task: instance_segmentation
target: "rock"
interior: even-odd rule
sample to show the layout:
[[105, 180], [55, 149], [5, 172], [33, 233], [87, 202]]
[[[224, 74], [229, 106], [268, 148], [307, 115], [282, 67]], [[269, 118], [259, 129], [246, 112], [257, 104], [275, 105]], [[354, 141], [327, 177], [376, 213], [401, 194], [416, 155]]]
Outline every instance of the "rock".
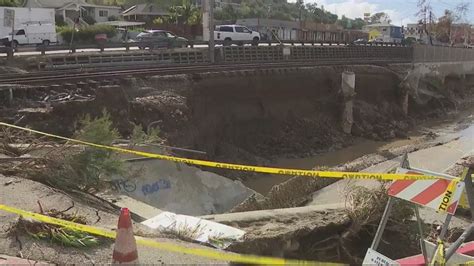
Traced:
[[364, 133], [363, 127], [362, 129], [359, 125], [360, 124], [354, 124], [352, 128], [352, 135], [358, 137], [362, 137]]
[[409, 138], [405, 131], [403, 131], [398, 129], [394, 131], [396, 137], [399, 138], [405, 139], [409, 139]]

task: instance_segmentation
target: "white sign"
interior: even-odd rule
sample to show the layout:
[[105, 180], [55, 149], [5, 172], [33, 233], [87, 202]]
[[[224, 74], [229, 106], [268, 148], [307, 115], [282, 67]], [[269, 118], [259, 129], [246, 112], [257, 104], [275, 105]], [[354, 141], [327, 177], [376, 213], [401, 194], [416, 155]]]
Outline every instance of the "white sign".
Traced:
[[398, 262], [394, 261], [387, 257], [369, 248], [363, 262], [363, 265], [372, 265], [383, 266], [396, 265], [400, 265]]
[[197, 241], [204, 243], [207, 243], [217, 248], [224, 249], [231, 245], [233, 242], [237, 241], [243, 237], [245, 233], [245, 231], [225, 225], [191, 216], [177, 214], [169, 212], [164, 212], [141, 223], [153, 229], [156, 229], [174, 232], [191, 232], [190, 237]]
[[14, 23], [15, 13], [15, 11], [11, 9], [4, 9], [4, 26], [7, 27], [12, 27]]
[[283, 55], [286, 56], [290, 56], [291, 54], [291, 48], [289, 47], [284, 47], [283, 50]]

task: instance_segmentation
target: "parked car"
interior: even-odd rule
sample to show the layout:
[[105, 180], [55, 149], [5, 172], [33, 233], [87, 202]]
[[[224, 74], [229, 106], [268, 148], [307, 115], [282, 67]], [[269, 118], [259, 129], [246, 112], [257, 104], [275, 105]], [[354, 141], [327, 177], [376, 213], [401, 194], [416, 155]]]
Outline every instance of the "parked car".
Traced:
[[363, 38], [359, 38], [361, 39], [358, 39], [352, 42], [352, 44], [359, 45], [367, 44], [368, 42], [368, 40]]
[[157, 48], [170, 48], [187, 47], [189, 44], [189, 40], [185, 38], [177, 36], [173, 33], [168, 31], [162, 30], [147, 30], [137, 35], [136, 41], [139, 42], [139, 48], [142, 49], [148, 48], [152, 49]]
[[238, 25], [220, 25], [215, 28], [214, 34], [214, 38], [217, 43], [221, 43], [226, 46], [230, 45], [233, 41], [237, 41], [239, 44], [243, 44], [245, 42], [252, 42], [252, 44], [257, 45], [260, 40], [261, 40], [261, 36], [259, 32], [253, 31], [244, 26]]
[[11, 46], [15, 47], [19, 45], [35, 44], [39, 45], [39, 44], [47, 46], [51, 43], [57, 43], [57, 37], [55, 25], [50, 23], [35, 23], [33, 24], [26, 24], [21, 27], [15, 31], [15, 34], [12, 43], [12, 34], [10, 34], [1, 39], [0, 38], [0, 43], [6, 46]]

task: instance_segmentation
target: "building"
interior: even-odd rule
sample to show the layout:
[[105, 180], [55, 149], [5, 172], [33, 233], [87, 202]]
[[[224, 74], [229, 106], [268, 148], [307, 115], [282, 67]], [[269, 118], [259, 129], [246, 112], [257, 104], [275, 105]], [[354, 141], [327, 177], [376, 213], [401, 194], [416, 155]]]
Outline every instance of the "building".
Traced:
[[155, 4], [151, 3], [146, 3], [144, 4], [138, 4], [131, 7], [126, 10], [121, 14], [125, 21], [129, 21], [146, 22], [151, 23], [155, 19], [161, 17], [168, 16], [169, 12], [160, 8], [160, 7]]
[[425, 40], [426, 38], [426, 33], [424, 29], [424, 24], [415, 23], [413, 24], [407, 24], [406, 28], [404, 30], [404, 36], [407, 40], [407, 38], [412, 38], [416, 40]]
[[460, 23], [462, 24], [453, 24], [451, 25], [450, 34], [450, 39], [451, 45], [467, 45], [472, 42], [472, 27], [470, 24], [464, 23]]
[[115, 6], [105, 6], [89, 4], [84, 0], [27, 0], [25, 6], [29, 8], [51, 8], [55, 10], [55, 14], [63, 19], [68, 25], [73, 25], [75, 20], [79, 18], [81, 24], [90, 24], [83, 19], [87, 16], [91, 18], [96, 22], [104, 22], [109, 21], [112, 17], [119, 18], [121, 11], [121, 7]]
[[470, 31], [470, 45], [473, 46], [474, 46], [474, 25], [472, 25]]
[[262, 36], [262, 40], [283, 41], [295, 41], [318, 42], [351, 42], [360, 38], [367, 38], [367, 33], [356, 30], [344, 30], [342, 26], [334, 24], [324, 24], [307, 21], [300, 22], [296, 21], [289, 21], [270, 19], [249, 18], [251, 19], [241, 19], [237, 20], [236, 24], [245, 26], [252, 30], [260, 32]]
[[364, 31], [368, 33], [369, 37], [369, 41], [383, 42], [392, 43], [402, 43], [403, 37], [402, 28], [398, 26], [392, 25], [388, 23], [377, 23], [375, 24], [371, 24], [364, 27]]

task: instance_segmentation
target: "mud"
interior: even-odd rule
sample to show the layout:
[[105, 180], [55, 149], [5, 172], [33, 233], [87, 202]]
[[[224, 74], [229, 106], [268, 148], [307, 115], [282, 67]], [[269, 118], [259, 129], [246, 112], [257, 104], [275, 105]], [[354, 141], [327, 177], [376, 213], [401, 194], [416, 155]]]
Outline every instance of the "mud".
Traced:
[[[62, 85], [43, 87], [15, 87], [14, 100], [1, 97], [0, 120], [70, 137], [76, 129], [76, 121], [86, 114], [99, 115], [105, 110], [111, 113], [114, 124], [125, 139], [130, 135], [134, 123], [146, 128], [158, 127], [167, 145], [204, 151], [206, 156], [179, 152], [173, 154], [181, 156], [243, 164], [271, 165], [279, 158], [295, 158], [308, 157], [349, 146], [359, 138], [374, 140], [388, 140], [407, 137], [408, 130], [421, 121], [443, 115], [449, 111], [461, 109], [472, 96], [473, 81], [470, 77], [448, 77], [440, 82], [422, 78], [420, 89], [409, 94], [408, 114], [404, 113], [403, 94], [407, 90], [400, 85], [405, 69], [394, 70], [376, 66], [353, 66], [348, 68], [328, 67], [208, 73], [146, 78], [123, 77], [116, 85], [94, 87], [93, 82], [80, 88]], [[260, 221], [254, 224], [237, 224], [240, 228], [248, 229], [250, 242], [235, 246], [233, 251], [300, 258], [358, 263], [373, 235], [374, 227], [366, 228], [367, 234], [362, 233], [344, 245], [350, 251], [344, 253], [337, 247], [324, 252], [324, 244], [314, 246], [314, 240], [341, 234], [350, 224], [342, 212], [309, 214], [306, 220], [299, 217], [290, 217], [270, 222]], [[312, 193], [332, 183], [333, 179], [312, 179], [305, 177], [290, 177], [288, 181], [275, 187], [265, 196], [256, 194], [232, 211], [242, 211], [302, 206], [309, 200]], [[350, 163], [333, 168], [342, 171], [357, 171], [407, 152], [433, 145], [428, 135], [405, 146], [395, 147], [364, 156]], [[340, 77], [343, 69], [356, 72], [356, 89], [353, 131], [351, 135], [343, 133], [340, 125], [343, 103], [340, 93]], [[415, 250], [411, 232], [392, 229], [405, 237], [395, 239], [395, 233], [389, 235], [383, 249], [389, 257], [410, 255]], [[235, 179], [256, 178], [255, 174], [211, 169], [204, 169]], [[401, 247], [395, 250], [389, 246], [397, 240]]]
[[[270, 165], [280, 158], [299, 158], [312, 156], [351, 145], [360, 137], [375, 140], [385, 140], [407, 137], [407, 131], [419, 120], [446, 112], [462, 105], [462, 100], [470, 96], [467, 89], [472, 85], [467, 78], [447, 77], [444, 84], [426, 80], [421, 82], [428, 90], [439, 91], [443, 88], [448, 88], [441, 98], [436, 93], [429, 99], [420, 101], [415, 94], [410, 97], [411, 102], [408, 117], [404, 114], [401, 102], [403, 91], [400, 87], [401, 79], [408, 70], [398, 66], [395, 70], [377, 66], [351, 66], [345, 67], [319, 67], [206, 73], [189, 75], [159, 76], [143, 79], [124, 77], [118, 81], [118, 85], [95, 88], [96, 84], [90, 83], [79, 87], [60, 85], [38, 88], [34, 87], [14, 87], [14, 100], [0, 108], [0, 118], [5, 121], [27, 126], [53, 133], [69, 136], [75, 131], [75, 122], [86, 113], [98, 115], [104, 110], [110, 112], [115, 125], [125, 138], [130, 134], [132, 123], [141, 124], [145, 130], [151, 126], [160, 128], [162, 136], [168, 145], [204, 151], [207, 155], [198, 158], [236, 163]], [[356, 72], [356, 91], [354, 113], [354, 123], [352, 135], [344, 134], [340, 128], [341, 113], [343, 102], [340, 94], [341, 74], [345, 69]], [[255, 175], [207, 168], [229, 178], [245, 180]], [[187, 154], [177, 154], [187, 156], [196, 156]]]

